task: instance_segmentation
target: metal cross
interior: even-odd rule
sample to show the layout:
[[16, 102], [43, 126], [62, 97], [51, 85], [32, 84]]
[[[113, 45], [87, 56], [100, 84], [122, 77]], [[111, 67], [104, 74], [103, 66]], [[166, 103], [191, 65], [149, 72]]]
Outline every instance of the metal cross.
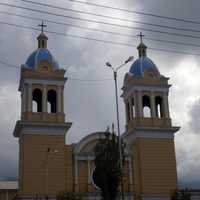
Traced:
[[48, 26], [44, 24], [44, 21], [42, 21], [42, 24], [37, 25], [41, 27], [41, 32], [43, 33], [44, 32], [44, 28], [46, 28]]
[[141, 32], [137, 35], [141, 38], [140, 39], [141, 44], [143, 41], [143, 37], [146, 36], [141, 33], [143, 32]]

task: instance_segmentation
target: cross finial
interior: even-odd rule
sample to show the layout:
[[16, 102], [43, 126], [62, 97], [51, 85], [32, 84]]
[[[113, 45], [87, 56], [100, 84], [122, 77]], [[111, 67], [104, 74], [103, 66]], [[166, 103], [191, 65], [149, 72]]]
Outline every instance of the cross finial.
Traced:
[[140, 39], [141, 44], [143, 42], [143, 38], [145, 35], [141, 33], [143, 32], [141, 32], [137, 35], [141, 38]]
[[48, 27], [47, 26], [46, 23], [45, 25], [43, 20], [42, 23], [38, 25], [39, 27], [40, 25], [41, 29], [42, 34], [44, 32], [44, 28]]

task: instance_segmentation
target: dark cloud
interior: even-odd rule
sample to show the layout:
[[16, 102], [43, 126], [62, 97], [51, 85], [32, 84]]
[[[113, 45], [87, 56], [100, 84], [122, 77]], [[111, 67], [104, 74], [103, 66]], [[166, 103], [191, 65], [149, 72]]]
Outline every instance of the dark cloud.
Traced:
[[[149, 49], [148, 54], [157, 65], [161, 73], [172, 78], [171, 82], [174, 86], [171, 91], [170, 96], [170, 106], [173, 120], [181, 125], [184, 131], [182, 135], [176, 139], [179, 176], [182, 181], [187, 181], [189, 177], [195, 176], [199, 178], [197, 174], [197, 170], [200, 165], [197, 161], [194, 166], [192, 159], [196, 158], [200, 150], [193, 147], [196, 140], [190, 139], [186, 137], [185, 132], [198, 132], [200, 119], [198, 114], [200, 110], [199, 101], [197, 101], [193, 104], [189, 113], [187, 113], [187, 103], [190, 98], [199, 95], [198, 73], [190, 71], [190, 63], [199, 61], [199, 57], [194, 57], [158, 51], [153, 51]], [[76, 142], [81, 138], [92, 132], [104, 130], [110, 124], [116, 120], [113, 80], [94, 82], [68, 80], [65, 89], [65, 104], [66, 120], [74, 123], [67, 136], [66, 143]], [[125, 47], [79, 39], [48, 34], [48, 47], [59, 62], [61, 66], [67, 70], [66, 75], [71, 79], [112, 79], [112, 72], [105, 68], [105, 62], [109, 61], [116, 66], [122, 63], [128, 56], [133, 55], [137, 58], [137, 51], [135, 47]], [[12, 135], [15, 123], [19, 119], [20, 111], [20, 95], [17, 91], [20, 75], [20, 70], [0, 64], [0, 110], [1, 114], [0, 129], [1, 140], [0, 141], [0, 176], [16, 176], [18, 163], [18, 144], [16, 139]], [[19, 66], [25, 63], [27, 58], [37, 47], [37, 43], [36, 38], [39, 33], [35, 31], [11, 27], [5, 25], [1, 25], [0, 44], [0, 60]], [[116, 0], [115, 2], [109, 1], [96, 2], [108, 5], [146, 12], [195, 20], [199, 20], [199, 11], [200, 3], [195, 0], [190, 1], [186, 0], [162, 1], [148, 0], [125, 0], [127, 1]], [[56, 5], [71, 8], [89, 11], [102, 14], [146, 22], [151, 22], [183, 27], [199, 28], [191, 25], [148, 17], [105, 9], [99, 9], [66, 1], [58, 1]], [[50, 30], [95, 38], [124, 42], [137, 46], [139, 40], [121, 37], [115, 37], [111, 35], [77, 29], [48, 23], [48, 29]], [[135, 30], [125, 29], [94, 24], [45, 15], [12, 8], [8, 8], [9, 11], [22, 14], [27, 14], [31, 16], [40, 17], [62, 22], [73, 23], [88, 27], [93, 27], [104, 30], [120, 32], [128, 34], [137, 35], [140, 30]], [[5, 21], [29, 26], [36, 27], [39, 22], [29, 20], [15, 17], [7, 16], [1, 14], [1, 21]], [[144, 40], [148, 47], [166, 48], [170, 48], [182, 51], [196, 51], [196, 49]], [[166, 39], [177, 41], [198, 43], [198, 40], [163, 35], [161, 36], [152, 32], [143, 32], [146, 36], [155, 38]], [[120, 111], [121, 130], [124, 131], [125, 122], [125, 117], [123, 100], [119, 99]], [[122, 87], [124, 74], [129, 70], [130, 65], [128, 65], [119, 72], [119, 88]], [[72, 13], [66, 13], [78, 17], [91, 18], [91, 16]], [[188, 124], [189, 117], [191, 117], [191, 129], [184, 129]], [[46, 11], [65, 13], [54, 9], [49, 9], [45, 8]], [[46, 0], [44, 3], [55, 4], [54, 0]], [[136, 25], [132, 23], [114, 22], [126, 25]], [[31, 7], [42, 9], [38, 5]], [[188, 171], [195, 172], [192, 176]], [[23, 6], [31, 6], [24, 3]], [[105, 22], [110, 20], [103, 19]], [[3, 6], [2, 9], [7, 10]], [[187, 141], [191, 141], [189, 145]]]

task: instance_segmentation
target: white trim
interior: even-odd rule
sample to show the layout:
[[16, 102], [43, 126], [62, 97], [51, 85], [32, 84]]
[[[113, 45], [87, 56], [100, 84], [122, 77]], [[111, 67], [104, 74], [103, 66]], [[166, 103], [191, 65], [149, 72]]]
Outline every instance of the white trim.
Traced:
[[91, 170], [90, 160], [87, 161], [88, 167], [88, 184], [92, 183], [91, 182], [90, 176]]
[[91, 174], [90, 175], [91, 182], [92, 184], [95, 188], [96, 189], [99, 191], [102, 190], [94, 183], [93, 176], [94, 172], [96, 168], [95, 166], [92, 170]]
[[123, 136], [124, 140], [128, 143], [131, 143], [138, 138], [147, 138], [164, 139], [173, 139], [174, 137], [175, 131], [176, 133], [179, 129], [179, 127], [164, 128], [160, 128], [142, 127], [137, 127], [139, 128], [135, 128], [132, 132], [128, 133], [125, 133]]
[[63, 86], [59, 85], [57, 87], [57, 112], [59, 113], [63, 112], [61, 110], [61, 105], [62, 104], [61, 95], [62, 92], [61, 87]]
[[[33, 101], [32, 94], [32, 84], [30, 83], [28, 83], [28, 112], [31, 112], [32, 110], [32, 102]], [[26, 102], [25, 101], [25, 103], [26, 103]]]
[[42, 96], [43, 94], [42, 99], [42, 110], [43, 108], [42, 112], [47, 112], [47, 85], [44, 84], [43, 87]]
[[94, 132], [96, 133], [92, 133], [88, 135], [78, 142], [75, 146], [74, 150], [74, 154], [79, 154], [84, 147], [84, 146], [90, 142], [95, 140], [99, 140], [100, 138], [104, 138], [105, 136], [104, 132]]
[[65, 135], [65, 134], [68, 130], [71, 127], [72, 123], [52, 123], [35, 123], [19, 121], [16, 124], [14, 132], [14, 136], [16, 137], [20, 137], [23, 135], [57, 135]]
[[62, 80], [53, 80], [47, 79], [49, 80], [43, 79], [38, 79], [24, 78], [23, 81], [24, 84], [28, 83], [29, 84], [37, 84], [52, 85], [56, 85], [63, 86], [65, 84], [66, 80], [66, 78], [62, 78]]

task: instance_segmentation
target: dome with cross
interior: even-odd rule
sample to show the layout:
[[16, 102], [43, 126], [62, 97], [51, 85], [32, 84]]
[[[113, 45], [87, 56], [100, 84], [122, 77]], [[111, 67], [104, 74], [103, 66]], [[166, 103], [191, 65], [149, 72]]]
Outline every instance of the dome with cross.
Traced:
[[147, 57], [147, 46], [144, 44], [142, 39], [144, 35], [143, 36], [141, 32], [139, 35], [141, 41], [138, 47], [137, 46], [139, 57], [137, 60], [135, 60], [131, 67], [129, 71], [130, 73], [137, 77], [142, 77], [147, 70], [152, 70], [158, 74], [160, 74], [159, 70], [158, 69], [154, 63], [151, 59]]
[[47, 48], [47, 42], [48, 38], [44, 33], [44, 27], [46, 27], [43, 22], [38, 26], [41, 26], [41, 34], [37, 37], [38, 43], [38, 49], [31, 53], [27, 60], [25, 64], [25, 68], [26, 67], [33, 70], [37, 69], [38, 67], [41, 63], [45, 63], [52, 67], [53, 70], [55, 70], [59, 68], [58, 62], [55, 59], [51, 53]]

